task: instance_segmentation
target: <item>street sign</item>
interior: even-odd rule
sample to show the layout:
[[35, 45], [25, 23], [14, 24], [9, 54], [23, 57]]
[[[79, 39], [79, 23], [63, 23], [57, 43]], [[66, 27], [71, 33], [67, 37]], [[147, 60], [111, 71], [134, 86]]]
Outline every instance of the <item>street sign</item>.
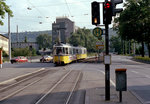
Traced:
[[101, 37], [102, 33], [103, 35], [103, 30], [101, 28], [97, 27], [93, 29], [93, 35], [98, 38]]
[[96, 42], [96, 49], [104, 49], [104, 42]]
[[96, 42], [96, 45], [104, 45], [104, 42]]
[[105, 55], [104, 58], [104, 64], [109, 64], [110, 66], [111, 62], [111, 55]]
[[96, 45], [96, 49], [104, 49], [104, 46], [100, 45]]

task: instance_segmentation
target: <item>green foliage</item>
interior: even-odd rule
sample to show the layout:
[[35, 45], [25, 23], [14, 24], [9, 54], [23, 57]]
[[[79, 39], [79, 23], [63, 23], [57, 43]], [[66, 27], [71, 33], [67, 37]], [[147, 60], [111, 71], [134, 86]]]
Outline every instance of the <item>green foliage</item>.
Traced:
[[3, 49], [3, 47], [1, 47], [0, 50], [2, 50], [2, 53], [3, 57], [8, 57], [8, 55]]
[[39, 35], [36, 39], [36, 40], [38, 44], [40, 49], [43, 48], [52, 48], [52, 37], [47, 34], [43, 34]]
[[[10, 6], [6, 5], [5, 0], [0, 0], [0, 18], [3, 19], [5, 18], [5, 13], [7, 13], [11, 16], [13, 16], [12, 12], [9, 7]], [[1, 25], [5, 24], [1, 21], [3, 20], [0, 20], [0, 25]]]
[[27, 43], [27, 36], [25, 36], [25, 38], [24, 42]]
[[12, 56], [16, 57], [17, 56], [26, 56], [30, 55], [30, 51], [29, 48], [15, 48], [14, 50], [13, 48], [12, 55]]
[[12, 56], [16, 57], [17, 56], [35, 56], [36, 55], [36, 51], [33, 47], [31, 52], [29, 49], [30, 48], [15, 48], [14, 50], [13, 48], [12, 55]]
[[134, 59], [135, 59], [143, 61], [149, 61], [150, 63], [150, 58], [148, 57], [135, 56]]
[[31, 50], [32, 56], [36, 56], [37, 54], [36, 53], [36, 49], [32, 48], [32, 52]]
[[69, 43], [73, 45], [74, 46], [82, 46], [87, 48], [88, 52], [96, 52], [97, 51], [96, 48], [96, 42], [99, 41], [99, 40], [92, 35], [90, 30], [88, 29], [82, 28], [84, 29], [79, 29], [74, 33], [73, 33], [69, 39], [68, 38]]
[[113, 51], [118, 53], [119, 54], [123, 53], [121, 51], [121, 40], [119, 36], [112, 36], [110, 40], [110, 47], [112, 51], [113, 49]]
[[8, 54], [3, 50], [2, 52], [4, 53], [2, 53], [3, 57], [8, 57]]
[[[125, 5], [126, 8], [125, 9], [120, 15], [120, 17], [116, 18], [115, 21], [116, 24], [114, 25], [116, 30], [118, 30], [119, 35], [120, 35], [123, 40], [132, 40], [132, 39], [138, 42], [138, 43], [142, 43], [145, 42], [150, 43], [150, 28], [149, 30], [150, 26], [150, 0], [128, 0], [126, 4]], [[143, 49], [145, 48], [142, 48], [143, 52], [142, 50], [142, 54], [144, 57], [143, 53], [144, 55], [144, 51]], [[143, 45], [142, 47], [144, 47]]]

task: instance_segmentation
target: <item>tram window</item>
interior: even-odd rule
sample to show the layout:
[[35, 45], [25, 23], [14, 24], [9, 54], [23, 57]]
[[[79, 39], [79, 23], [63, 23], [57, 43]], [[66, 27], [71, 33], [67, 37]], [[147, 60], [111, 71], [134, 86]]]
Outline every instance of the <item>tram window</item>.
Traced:
[[74, 48], [73, 50], [73, 54], [76, 54], [76, 50]]
[[69, 54], [73, 54], [71, 52], [71, 48], [67, 48], [69, 49]]
[[79, 54], [82, 54], [82, 50], [80, 48], [79, 50]]
[[56, 54], [62, 54], [62, 48], [60, 47], [58, 47], [56, 51]]
[[68, 54], [68, 48], [64, 48], [66, 49], [66, 54]]
[[56, 55], [56, 46], [53, 50], [53, 54]]
[[78, 49], [76, 49], [76, 53], [78, 54]]
[[65, 53], [65, 48], [63, 46], [63, 53]]
[[73, 54], [73, 48], [71, 48], [71, 54]]

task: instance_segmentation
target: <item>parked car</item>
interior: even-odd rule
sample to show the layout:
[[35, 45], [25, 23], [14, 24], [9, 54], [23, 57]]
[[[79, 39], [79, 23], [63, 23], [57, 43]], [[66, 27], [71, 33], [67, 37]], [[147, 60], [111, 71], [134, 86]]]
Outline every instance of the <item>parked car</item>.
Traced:
[[22, 62], [28, 62], [28, 59], [26, 57], [22, 56], [17, 56], [19, 57], [15, 57], [10, 60], [13, 65], [13, 63]]
[[40, 62], [52, 62], [53, 58], [54, 57], [46, 55], [44, 56], [40, 59]]

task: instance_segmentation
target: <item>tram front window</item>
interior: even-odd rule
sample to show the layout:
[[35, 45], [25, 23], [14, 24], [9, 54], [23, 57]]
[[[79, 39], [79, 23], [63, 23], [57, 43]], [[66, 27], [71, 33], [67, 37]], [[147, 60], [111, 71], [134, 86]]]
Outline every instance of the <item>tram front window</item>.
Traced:
[[63, 52], [62, 48], [58, 47], [56, 50], [56, 54], [58, 55], [62, 55], [63, 53]]

